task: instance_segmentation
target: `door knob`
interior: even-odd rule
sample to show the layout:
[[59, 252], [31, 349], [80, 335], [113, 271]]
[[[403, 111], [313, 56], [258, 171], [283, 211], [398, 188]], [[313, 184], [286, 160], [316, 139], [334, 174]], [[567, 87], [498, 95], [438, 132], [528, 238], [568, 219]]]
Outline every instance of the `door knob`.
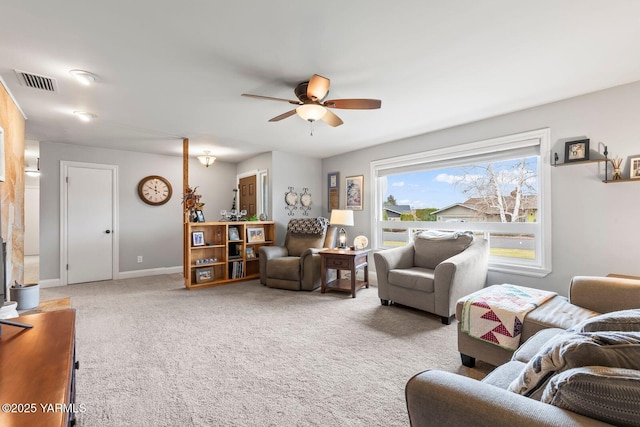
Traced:
[[105, 232], [106, 234], [110, 234], [111, 232], [111, 230], [106, 230]]

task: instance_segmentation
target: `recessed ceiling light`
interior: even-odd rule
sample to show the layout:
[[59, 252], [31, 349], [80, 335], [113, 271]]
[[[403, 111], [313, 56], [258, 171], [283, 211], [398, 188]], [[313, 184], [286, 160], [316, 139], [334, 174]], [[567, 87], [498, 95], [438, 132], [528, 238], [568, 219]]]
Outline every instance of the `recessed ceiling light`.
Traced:
[[70, 74], [75, 77], [78, 81], [84, 85], [89, 85], [93, 83], [97, 80], [96, 75], [86, 71], [74, 69], [69, 71]]
[[80, 120], [87, 122], [88, 122], [97, 117], [95, 114], [87, 113], [89, 112], [79, 111], [74, 111], [73, 114], [77, 116]]

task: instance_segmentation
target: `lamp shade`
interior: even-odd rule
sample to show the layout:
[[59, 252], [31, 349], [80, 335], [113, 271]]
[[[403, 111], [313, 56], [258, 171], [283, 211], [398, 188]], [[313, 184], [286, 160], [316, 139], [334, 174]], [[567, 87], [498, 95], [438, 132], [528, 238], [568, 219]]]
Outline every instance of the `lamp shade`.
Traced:
[[314, 104], [304, 104], [296, 108], [296, 111], [299, 116], [305, 120], [310, 121], [314, 121], [322, 119], [326, 113], [326, 108], [320, 105]]
[[213, 164], [216, 159], [216, 157], [212, 156], [209, 155], [210, 151], [204, 151], [205, 154], [197, 157], [197, 158], [201, 163], [207, 167], [208, 167], [212, 164]]
[[332, 209], [330, 219], [330, 224], [334, 225], [353, 226], [354, 224], [354, 218], [352, 210], [344, 210]]

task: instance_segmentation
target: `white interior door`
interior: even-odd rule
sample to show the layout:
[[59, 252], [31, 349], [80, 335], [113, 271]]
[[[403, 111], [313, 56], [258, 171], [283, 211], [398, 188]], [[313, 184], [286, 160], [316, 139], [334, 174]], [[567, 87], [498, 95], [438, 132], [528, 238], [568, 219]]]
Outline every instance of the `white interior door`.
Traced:
[[114, 220], [113, 215], [114, 170], [97, 168], [68, 166], [67, 171], [66, 187], [67, 201], [67, 219], [66, 223], [67, 235], [67, 283], [69, 284], [113, 279]]

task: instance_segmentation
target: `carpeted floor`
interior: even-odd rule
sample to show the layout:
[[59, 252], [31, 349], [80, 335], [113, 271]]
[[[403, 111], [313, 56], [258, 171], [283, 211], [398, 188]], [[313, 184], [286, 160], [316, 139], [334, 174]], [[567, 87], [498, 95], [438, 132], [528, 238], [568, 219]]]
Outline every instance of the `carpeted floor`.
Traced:
[[78, 425], [87, 427], [116, 426], [408, 426], [404, 394], [405, 382], [414, 374], [426, 369], [437, 368], [481, 379], [492, 367], [479, 363], [476, 369], [462, 367], [456, 348], [456, 325], [442, 326], [439, 317], [399, 306], [381, 307], [375, 287], [359, 291], [355, 300], [343, 293], [296, 292], [266, 288], [255, 281], [192, 291], [183, 288], [180, 274], [41, 289], [41, 300], [71, 296], [71, 306], [77, 310], [77, 356], [81, 366], [77, 376], [77, 403], [83, 403], [87, 412], [79, 414]]

